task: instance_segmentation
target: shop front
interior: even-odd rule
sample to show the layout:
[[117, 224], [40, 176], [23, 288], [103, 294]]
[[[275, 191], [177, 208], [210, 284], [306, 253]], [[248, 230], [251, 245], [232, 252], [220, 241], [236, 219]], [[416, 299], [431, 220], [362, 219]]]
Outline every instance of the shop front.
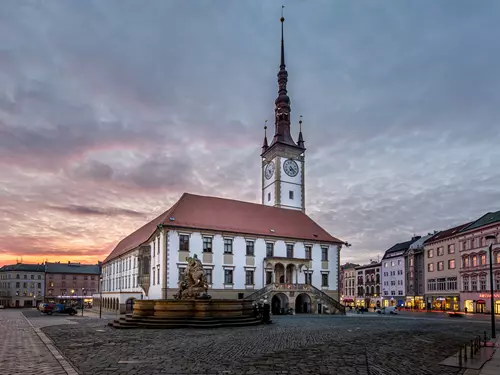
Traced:
[[355, 300], [352, 298], [343, 298], [342, 301], [343, 304], [348, 307], [354, 307], [355, 305]]
[[460, 298], [457, 294], [457, 296], [437, 296], [427, 297], [427, 309], [431, 310], [444, 311], [460, 311]]
[[396, 306], [398, 302], [394, 297], [385, 297], [382, 303], [383, 307]]
[[[464, 311], [470, 313], [485, 314], [489, 314], [491, 311], [491, 294], [487, 292], [483, 293], [468, 293], [467, 298], [464, 302]], [[494, 293], [494, 303], [493, 307], [495, 314], [500, 315], [500, 293]]]
[[406, 300], [405, 306], [406, 308], [418, 310], [425, 309], [425, 305], [424, 298], [423, 296], [414, 296], [410, 297], [407, 297]]

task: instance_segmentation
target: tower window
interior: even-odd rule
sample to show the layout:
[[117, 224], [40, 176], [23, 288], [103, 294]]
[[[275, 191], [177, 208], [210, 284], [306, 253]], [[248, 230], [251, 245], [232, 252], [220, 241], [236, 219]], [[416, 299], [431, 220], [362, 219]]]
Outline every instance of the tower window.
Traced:
[[294, 199], [294, 192], [293, 191], [289, 191], [289, 199]]
[[268, 193], [268, 201], [272, 200], [271, 199], [271, 193]]

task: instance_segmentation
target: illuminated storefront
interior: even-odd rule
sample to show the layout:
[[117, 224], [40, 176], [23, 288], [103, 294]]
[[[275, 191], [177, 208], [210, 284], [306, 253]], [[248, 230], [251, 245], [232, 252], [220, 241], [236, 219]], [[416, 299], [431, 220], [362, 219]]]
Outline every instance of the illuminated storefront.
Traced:
[[412, 309], [416, 309], [418, 310], [425, 309], [425, 304], [424, 297], [422, 296], [416, 296], [412, 297], [407, 297], [405, 307]]
[[460, 296], [437, 296], [435, 297], [427, 297], [427, 309], [433, 310], [444, 311], [460, 311]]
[[[468, 298], [464, 302], [464, 311], [467, 311], [469, 313], [490, 313], [491, 309], [491, 294], [486, 292], [487, 293], [468, 293]], [[495, 314], [500, 314], [500, 293], [494, 293], [494, 308]]]

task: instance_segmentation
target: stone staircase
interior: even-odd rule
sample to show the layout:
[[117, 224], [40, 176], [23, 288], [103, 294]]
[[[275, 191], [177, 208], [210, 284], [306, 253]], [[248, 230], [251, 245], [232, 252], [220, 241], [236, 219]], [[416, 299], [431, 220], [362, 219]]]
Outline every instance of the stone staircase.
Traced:
[[256, 317], [243, 317], [221, 318], [213, 318], [209, 317], [203, 318], [172, 318], [150, 317], [141, 317], [130, 314], [125, 315], [107, 324], [113, 328], [124, 329], [144, 328], [147, 329], [165, 329], [188, 328], [207, 328], [230, 327], [237, 327], [250, 326], [262, 324], [262, 321]]
[[345, 306], [319, 289], [309, 284], [278, 284], [274, 283], [267, 285], [263, 288], [245, 297], [244, 300], [253, 300], [257, 302], [264, 298], [264, 296], [268, 295], [272, 292], [288, 292], [292, 291], [296, 292], [306, 292], [312, 295], [317, 301], [327, 308], [329, 314], [338, 314], [345, 315], [346, 311]]

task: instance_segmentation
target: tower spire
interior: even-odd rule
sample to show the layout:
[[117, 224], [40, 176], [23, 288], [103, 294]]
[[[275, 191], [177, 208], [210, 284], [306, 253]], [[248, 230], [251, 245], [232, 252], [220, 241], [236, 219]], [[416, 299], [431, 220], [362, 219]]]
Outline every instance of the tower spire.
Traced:
[[265, 152], [268, 148], [267, 131], [267, 124], [268, 120], [265, 120], [264, 133], [264, 139], [262, 148], [262, 152]]
[[299, 126], [299, 133], [297, 145], [302, 148], [306, 148], [304, 146], [304, 141], [302, 133], [302, 115], [300, 115]]
[[288, 73], [286, 69], [285, 59], [284, 38], [284, 23], [285, 19], [283, 13], [284, 6], [282, 6], [282, 15], [280, 19], [281, 25], [281, 55], [279, 71], [277, 75], [278, 87], [278, 96], [275, 101], [275, 134], [271, 146], [275, 143], [284, 143], [293, 146], [297, 146], [293, 140], [290, 133], [290, 99], [287, 93], [287, 89]]

